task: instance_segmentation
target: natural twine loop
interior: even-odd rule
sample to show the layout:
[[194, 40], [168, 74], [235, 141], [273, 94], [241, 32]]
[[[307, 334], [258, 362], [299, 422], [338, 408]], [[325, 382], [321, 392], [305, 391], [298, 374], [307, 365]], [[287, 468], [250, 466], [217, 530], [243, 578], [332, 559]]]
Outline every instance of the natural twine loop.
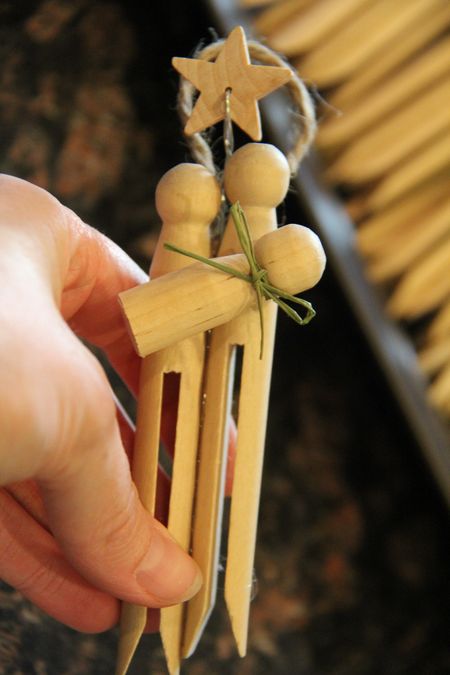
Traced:
[[[259, 42], [251, 40], [247, 42], [250, 57], [262, 64], [275, 66], [288, 67], [292, 70], [292, 76], [285, 86], [294, 102], [296, 110], [295, 122], [293, 128], [295, 138], [292, 149], [286, 154], [292, 176], [296, 174], [300, 162], [308, 150], [314, 138], [316, 130], [316, 119], [313, 101], [306, 86], [289, 63], [276, 53]], [[193, 157], [197, 161], [202, 164], [215, 175], [216, 169], [211, 148], [204, 135], [199, 132], [186, 137]], [[178, 110], [184, 127], [192, 113], [197, 89], [188, 80], [181, 76], [180, 81], [178, 99]], [[193, 57], [207, 61], [214, 61], [219, 54], [225, 41], [221, 39], [201, 49]]]

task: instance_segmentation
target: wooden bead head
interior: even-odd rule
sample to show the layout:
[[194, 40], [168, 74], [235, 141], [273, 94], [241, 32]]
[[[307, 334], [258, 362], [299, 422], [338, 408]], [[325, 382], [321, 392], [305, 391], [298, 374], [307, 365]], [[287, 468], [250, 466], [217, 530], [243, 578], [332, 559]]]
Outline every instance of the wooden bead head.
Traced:
[[295, 294], [312, 287], [319, 281], [324, 271], [326, 260], [325, 254], [320, 241], [316, 234], [308, 228], [300, 225], [292, 224], [283, 227], [275, 232], [263, 236], [254, 244], [255, 254], [259, 264], [268, 271], [269, 283], [291, 294]]
[[253, 206], [273, 208], [280, 204], [284, 199], [288, 189], [290, 177], [289, 165], [283, 153], [274, 146], [269, 144], [255, 143], [249, 143], [238, 149], [229, 159], [226, 164], [224, 174], [224, 184], [226, 195], [231, 203], [239, 201], [246, 206]]
[[164, 223], [177, 224], [189, 223], [210, 224], [219, 211], [221, 196], [220, 189], [217, 179], [204, 167], [198, 164], [182, 163], [172, 168], [161, 178], [156, 189], [155, 199], [157, 211]]

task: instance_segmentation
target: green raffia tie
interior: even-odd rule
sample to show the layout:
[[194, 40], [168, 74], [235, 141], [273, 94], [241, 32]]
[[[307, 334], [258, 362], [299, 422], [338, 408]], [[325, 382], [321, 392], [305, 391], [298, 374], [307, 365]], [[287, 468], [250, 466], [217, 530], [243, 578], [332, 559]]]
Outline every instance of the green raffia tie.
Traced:
[[[231, 206], [230, 210], [242, 249], [247, 259], [251, 273], [247, 275], [232, 267], [218, 262], [214, 259], [210, 259], [168, 243], [163, 244], [166, 249], [189, 257], [243, 280], [253, 285], [256, 292], [259, 314], [261, 331], [260, 352], [260, 358], [262, 358], [264, 345], [264, 330], [263, 299], [273, 300], [285, 313], [299, 325], [305, 325], [309, 323], [316, 313], [311, 304], [307, 301], [285, 292], [273, 286], [269, 283], [267, 271], [263, 268], [257, 262], [246, 216], [239, 203], [237, 202]], [[307, 309], [306, 317], [302, 317], [283, 300], [301, 305]]]

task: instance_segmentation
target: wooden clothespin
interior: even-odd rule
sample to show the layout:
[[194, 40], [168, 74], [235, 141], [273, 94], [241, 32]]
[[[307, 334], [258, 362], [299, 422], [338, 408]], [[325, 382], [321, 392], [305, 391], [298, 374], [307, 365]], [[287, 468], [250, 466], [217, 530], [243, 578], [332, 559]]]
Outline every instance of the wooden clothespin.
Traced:
[[[205, 576], [205, 587], [188, 608], [186, 630], [189, 649], [196, 643], [210, 611], [215, 591], [223, 481], [226, 458], [226, 433], [229, 408], [227, 383], [230, 379], [230, 353], [236, 344], [248, 346], [244, 358], [239, 412], [237, 456], [240, 462], [236, 465], [233, 492], [238, 521], [230, 525], [230, 534], [239, 540], [239, 548], [230, 540], [228, 555], [241, 572], [252, 571], [266, 415], [274, 331], [274, 306], [264, 306], [264, 358], [259, 358], [260, 328], [256, 295], [250, 282], [241, 277], [249, 274], [249, 265], [243, 253], [218, 258], [219, 263], [238, 273], [237, 277], [197, 263], [165, 275], [135, 289], [122, 293], [120, 297], [138, 352], [145, 357], [142, 371], [134, 475], [145, 505], [152, 512], [156, 493], [156, 475], [164, 372], [180, 372], [181, 376], [175, 452], [168, 527], [170, 532], [187, 550], [189, 546], [199, 424], [204, 347], [202, 331], [225, 321], [222, 331], [216, 329], [211, 342], [200, 455], [199, 481], [197, 489], [197, 508], [193, 532], [193, 554]], [[267, 271], [268, 283], [286, 294], [297, 293], [314, 285], [321, 277], [326, 261], [318, 237], [310, 229], [297, 225], [288, 225], [258, 239], [255, 244], [255, 256], [261, 268]], [[162, 609], [161, 632], [170, 672], [177, 672], [181, 657], [182, 606]], [[122, 641], [121, 660], [127, 665], [145, 626], [146, 609], [129, 605], [124, 608], [124, 619], [128, 624]], [[241, 586], [235, 569], [226, 574], [233, 593], [228, 601], [231, 612], [240, 608], [244, 615], [244, 625], [236, 635], [241, 640], [246, 638], [249, 596], [247, 586]]]
[[[245, 655], [258, 506], [276, 316], [276, 307], [270, 303], [264, 307], [264, 324], [265, 342], [263, 358], [259, 355], [259, 317], [255, 307], [214, 331], [211, 337], [205, 392], [205, 407], [200, 454], [206, 461], [200, 465], [197, 499], [199, 504], [206, 502], [215, 520], [205, 518], [205, 513], [198, 509], [193, 531], [193, 554], [200, 564], [204, 578], [204, 585], [198, 594], [188, 604], [184, 650], [186, 654], [192, 653], [214, 603], [220, 542], [220, 524], [223, 494], [224, 450], [233, 374], [233, 354], [238, 346], [243, 348], [243, 355], [237, 426], [237, 441], [226, 569], [226, 599], [240, 655]], [[284, 198], [289, 185], [289, 170], [283, 154], [271, 145], [249, 144], [239, 149], [228, 161], [225, 168], [225, 192], [231, 201], [239, 199], [247, 215], [253, 240], [277, 228], [276, 207]], [[235, 254], [241, 249], [231, 222], [228, 222], [219, 254]]]
[[[263, 450], [274, 337], [276, 306], [272, 299], [301, 323], [301, 319], [284, 303], [287, 297], [318, 282], [326, 260], [317, 236], [306, 228], [291, 224], [276, 232], [276, 208], [288, 191], [290, 162], [273, 146], [251, 142], [232, 154], [232, 121], [256, 141], [262, 137], [257, 100], [287, 82], [303, 116], [295, 151], [297, 163], [312, 139], [315, 127], [313, 108], [306, 90], [280, 58], [258, 43], [251, 44], [260, 64], [266, 56], [269, 65], [252, 65], [243, 29], [237, 26], [225, 40], [204, 49], [197, 59], [174, 59], [174, 67], [200, 92], [184, 131], [196, 138], [195, 157], [211, 168], [214, 162], [203, 156], [206, 144], [198, 132], [224, 119], [226, 161], [224, 175], [224, 191], [231, 204], [240, 201], [242, 210], [235, 203], [220, 248], [218, 260], [209, 260], [208, 228], [219, 208], [220, 191], [214, 176], [199, 165], [180, 165], [164, 176], [157, 190], [157, 207], [164, 224], [151, 270], [151, 282], [122, 294], [120, 299], [136, 349], [143, 359], [133, 474], [146, 508], [154, 510], [162, 395], [165, 372], [180, 372], [180, 387], [168, 529], [201, 566], [205, 586], [185, 609], [180, 606], [161, 610], [161, 633], [170, 674], [179, 673], [180, 660], [192, 652], [203, 630], [215, 600], [230, 404], [229, 385], [233, 378], [232, 353], [238, 344], [244, 351], [237, 426], [237, 448], [227, 566], [226, 597], [240, 654], [245, 652]], [[124, 605], [117, 674], [124, 675], [145, 625], [146, 609]], [[212, 329], [206, 368], [204, 372], [205, 331]], [[169, 242], [174, 249], [200, 260], [196, 262], [162, 247]], [[310, 304], [291, 297], [294, 302]], [[201, 425], [200, 406], [203, 401]]]
[[[184, 340], [176, 339], [176, 344], [145, 357], [141, 368], [135, 445], [133, 454], [132, 473], [142, 502], [149, 512], [154, 514], [155, 508], [162, 408], [165, 376], [169, 373], [176, 373], [179, 377], [178, 404], [168, 526], [169, 531], [186, 550], [190, 549], [192, 508], [196, 473], [196, 465], [200, 415], [201, 388], [204, 359], [204, 334], [199, 334]], [[206, 256], [210, 254], [209, 226], [220, 208], [220, 189], [216, 178], [199, 164], [180, 164], [172, 169], [160, 180], [156, 192], [156, 206], [162, 221], [162, 229], [150, 270], [150, 279], [157, 279], [191, 264], [189, 259], [174, 255], [164, 248], [164, 242], [170, 241]], [[122, 606], [121, 633], [116, 673], [125, 673], [145, 627], [148, 608], [127, 604]], [[161, 610], [161, 634], [171, 672], [176, 672], [179, 667], [182, 614], [182, 605]]]

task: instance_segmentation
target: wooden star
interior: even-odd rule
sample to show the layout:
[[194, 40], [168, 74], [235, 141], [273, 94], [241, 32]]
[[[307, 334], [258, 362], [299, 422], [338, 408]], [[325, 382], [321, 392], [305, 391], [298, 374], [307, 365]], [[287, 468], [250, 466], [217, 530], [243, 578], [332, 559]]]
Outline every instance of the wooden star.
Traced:
[[284, 84], [291, 78], [291, 69], [286, 67], [251, 65], [244, 30], [238, 25], [228, 36], [215, 62], [209, 62], [204, 60], [174, 57], [172, 61], [174, 68], [201, 92], [185, 128], [185, 134], [191, 135], [215, 124], [225, 118], [225, 91], [230, 88], [230, 114], [233, 121], [254, 140], [259, 141], [262, 137], [260, 116], [257, 101]]

